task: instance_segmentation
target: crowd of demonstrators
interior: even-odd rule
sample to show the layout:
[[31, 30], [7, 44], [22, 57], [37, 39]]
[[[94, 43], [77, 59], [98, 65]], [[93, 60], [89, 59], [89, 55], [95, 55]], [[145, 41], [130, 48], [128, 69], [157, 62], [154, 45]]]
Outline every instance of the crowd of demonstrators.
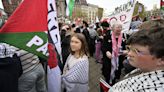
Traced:
[[[164, 36], [164, 20], [155, 20], [147, 21], [142, 23], [139, 21], [138, 23], [134, 18], [135, 23], [131, 25], [132, 29], [134, 25], [140, 31], [133, 32], [130, 38], [122, 33], [122, 24], [118, 22], [112, 23], [114, 24], [110, 26], [108, 22], [104, 21], [101, 23], [96, 23], [94, 28], [94, 24], [88, 25], [87, 21], [83, 21], [77, 25], [73, 23], [71, 24], [60, 24], [61, 45], [62, 51], [62, 56], [63, 64], [61, 68], [62, 72], [62, 84], [63, 92], [88, 92], [89, 62], [88, 58], [91, 56], [95, 58], [97, 62], [102, 63], [102, 74], [104, 77], [106, 82], [112, 85], [111, 92], [119, 91], [120, 92], [136, 91], [140, 92], [144, 91], [159, 92], [164, 92], [164, 83], [163, 79], [164, 71], [164, 61], [163, 56], [164, 48], [163, 44]], [[39, 57], [33, 54], [21, 49], [1, 43], [0, 46], [0, 60], [9, 62], [0, 62], [0, 68], [1, 75], [0, 90], [3, 92], [28, 92], [26, 91], [35, 92], [47, 92], [45, 77], [45, 71], [41, 63], [42, 61]], [[118, 81], [122, 72], [120, 71], [124, 68], [124, 73], [129, 73], [122, 80], [118, 82]], [[5, 53], [11, 49], [15, 50], [12, 56], [4, 53]], [[15, 54], [17, 52], [18, 56]], [[95, 52], [95, 57], [93, 56]], [[128, 58], [125, 57], [128, 56]]]
[[103, 41], [101, 49], [102, 49], [103, 57], [102, 61], [103, 59], [102, 73], [105, 78], [105, 81], [110, 84], [113, 85], [116, 81], [116, 79], [119, 79], [121, 74], [121, 70], [123, 67], [123, 60], [125, 59], [126, 51], [123, 50], [125, 50], [126, 40], [123, 34], [122, 32], [121, 34], [122, 28], [122, 24], [121, 24], [118, 22], [117, 22], [113, 24], [111, 28], [111, 31], [106, 31]]
[[62, 81], [64, 92], [88, 92], [88, 87], [89, 89], [88, 85], [89, 73], [89, 68], [88, 53], [88, 49], [86, 40], [84, 35], [80, 33], [76, 33], [78, 34], [73, 34], [71, 38], [70, 45], [70, 51], [71, 51], [66, 61], [66, 63], [64, 67], [62, 77]]
[[[45, 77], [45, 71], [42, 65], [40, 60], [39, 60], [38, 56], [35, 55], [24, 50], [19, 49], [13, 46], [9, 46], [8, 44], [2, 45], [1, 43], [1, 47], [3, 47], [3, 51], [1, 48], [1, 56], [5, 56], [3, 57], [1, 57], [1, 65], [2, 65], [0, 70], [2, 75], [1, 76], [3, 80], [0, 83], [3, 83], [1, 84], [0, 84], [3, 89], [0, 91], [5, 92], [47, 92]], [[11, 51], [14, 50], [14, 52]], [[2, 90], [5, 89], [5, 91]], [[13, 52], [13, 56], [12, 54]], [[18, 54], [15, 54], [16, 53]]]
[[[163, 44], [164, 36], [164, 20], [160, 20], [153, 20], [146, 22], [141, 25], [143, 27], [139, 29], [139, 31], [131, 35], [127, 42], [128, 46], [127, 47], [129, 51], [128, 50], [129, 63], [133, 66], [138, 68], [128, 74], [120, 81], [113, 86], [110, 90], [110, 92], [154, 92], [164, 92], [164, 76], [163, 78], [164, 72], [164, 42]], [[149, 24], [149, 27], [145, 27], [148, 26]]]

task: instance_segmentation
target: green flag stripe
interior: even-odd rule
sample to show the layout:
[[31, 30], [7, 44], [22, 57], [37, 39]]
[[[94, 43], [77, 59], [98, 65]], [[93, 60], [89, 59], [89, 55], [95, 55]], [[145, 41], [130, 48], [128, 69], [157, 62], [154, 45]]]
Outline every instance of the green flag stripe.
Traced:
[[163, 7], [162, 5], [161, 10], [164, 10], [164, 6]]
[[[47, 34], [43, 32], [32, 32], [30, 33], [14, 33], [0, 34], [0, 42], [3, 42], [11, 45], [16, 47], [27, 51], [35, 54], [41, 57], [41, 58], [45, 58], [46, 59], [47, 57], [44, 53], [43, 55], [43, 51], [38, 51], [36, 50], [42, 47], [45, 46], [46, 42], [47, 44]], [[28, 42], [29, 43], [33, 44], [31, 46], [27, 46]], [[35, 44], [33, 43], [38, 43], [41, 42], [40, 44]]]

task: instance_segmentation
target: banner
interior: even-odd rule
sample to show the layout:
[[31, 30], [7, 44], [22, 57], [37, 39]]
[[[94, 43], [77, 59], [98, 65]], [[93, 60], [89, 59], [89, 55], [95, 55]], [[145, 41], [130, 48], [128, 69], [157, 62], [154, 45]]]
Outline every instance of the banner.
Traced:
[[[48, 0], [48, 33], [49, 37], [48, 37], [49, 42], [48, 46], [49, 56], [48, 61], [47, 72], [48, 76], [47, 74], [48, 82], [47, 80], [48, 88], [48, 92], [61, 92], [61, 73], [60, 69], [58, 65], [58, 62], [60, 58], [62, 61], [61, 52], [61, 45], [60, 41], [61, 41], [60, 39], [59, 30], [57, 18], [57, 13], [55, 0]], [[59, 59], [58, 58], [57, 60], [57, 56], [56, 49], [59, 55]]]
[[117, 21], [121, 23], [123, 25], [123, 29], [122, 32], [127, 32], [129, 30], [131, 21], [133, 14], [134, 9], [136, 4], [136, 1], [132, 2], [131, 1], [127, 3], [127, 6], [125, 3], [125, 6], [119, 7], [116, 9], [116, 13], [107, 17], [108, 18], [108, 22], [112, 25], [113, 25], [113, 23]]

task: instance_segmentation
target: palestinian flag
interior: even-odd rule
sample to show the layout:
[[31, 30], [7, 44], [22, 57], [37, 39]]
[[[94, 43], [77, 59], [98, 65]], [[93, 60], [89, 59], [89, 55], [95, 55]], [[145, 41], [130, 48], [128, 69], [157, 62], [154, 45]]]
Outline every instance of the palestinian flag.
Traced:
[[163, 10], [164, 10], [164, 0], [161, 0], [160, 3], [160, 9]]
[[67, 7], [66, 8], [66, 15], [68, 16], [72, 16], [73, 11], [74, 7], [75, 0], [66, 0]]
[[[0, 42], [3, 42], [27, 51], [36, 55], [43, 59], [47, 60], [48, 57], [48, 71], [47, 75], [48, 81], [48, 92], [60, 92], [61, 82], [61, 75], [60, 70], [58, 66], [58, 62], [57, 55], [61, 57], [61, 47], [59, 31], [58, 26], [56, 10], [55, 0], [24, 0], [10, 17], [5, 24], [0, 30]], [[47, 48], [48, 45], [48, 50]]]
[[47, 5], [47, 0], [24, 0], [18, 7], [14, 12], [9, 18], [0, 31], [0, 42], [3, 42], [9, 44], [18, 48], [23, 49], [27, 51], [35, 54], [46, 59], [48, 54], [47, 51], [47, 36], [46, 31], [48, 30], [47, 17], [48, 12]]
[[[23, 49], [45, 59], [47, 58], [48, 54], [47, 46], [48, 44], [48, 39], [47, 34], [48, 30], [50, 31], [50, 35], [53, 36], [52, 38], [59, 55], [61, 55], [60, 35], [59, 34], [57, 18], [58, 17], [54, 16], [56, 13], [53, 8], [51, 3], [48, 3], [48, 0], [24, 0], [18, 7], [15, 11], [9, 18], [3, 27], [1, 28], [0, 33], [0, 42], [3, 42], [9, 44], [18, 48]], [[50, 0], [52, 1], [54, 0]]]

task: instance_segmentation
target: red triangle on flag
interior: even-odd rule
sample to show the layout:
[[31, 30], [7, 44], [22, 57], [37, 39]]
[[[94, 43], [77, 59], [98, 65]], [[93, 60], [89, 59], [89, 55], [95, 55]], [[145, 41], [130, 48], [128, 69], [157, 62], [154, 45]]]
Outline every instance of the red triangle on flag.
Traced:
[[1, 32], [11, 33], [12, 32], [40, 32], [47, 31], [48, 27], [47, 29], [47, 15], [48, 11], [47, 6], [47, 0], [24, 0], [18, 7], [14, 12], [9, 18], [0, 31]]

